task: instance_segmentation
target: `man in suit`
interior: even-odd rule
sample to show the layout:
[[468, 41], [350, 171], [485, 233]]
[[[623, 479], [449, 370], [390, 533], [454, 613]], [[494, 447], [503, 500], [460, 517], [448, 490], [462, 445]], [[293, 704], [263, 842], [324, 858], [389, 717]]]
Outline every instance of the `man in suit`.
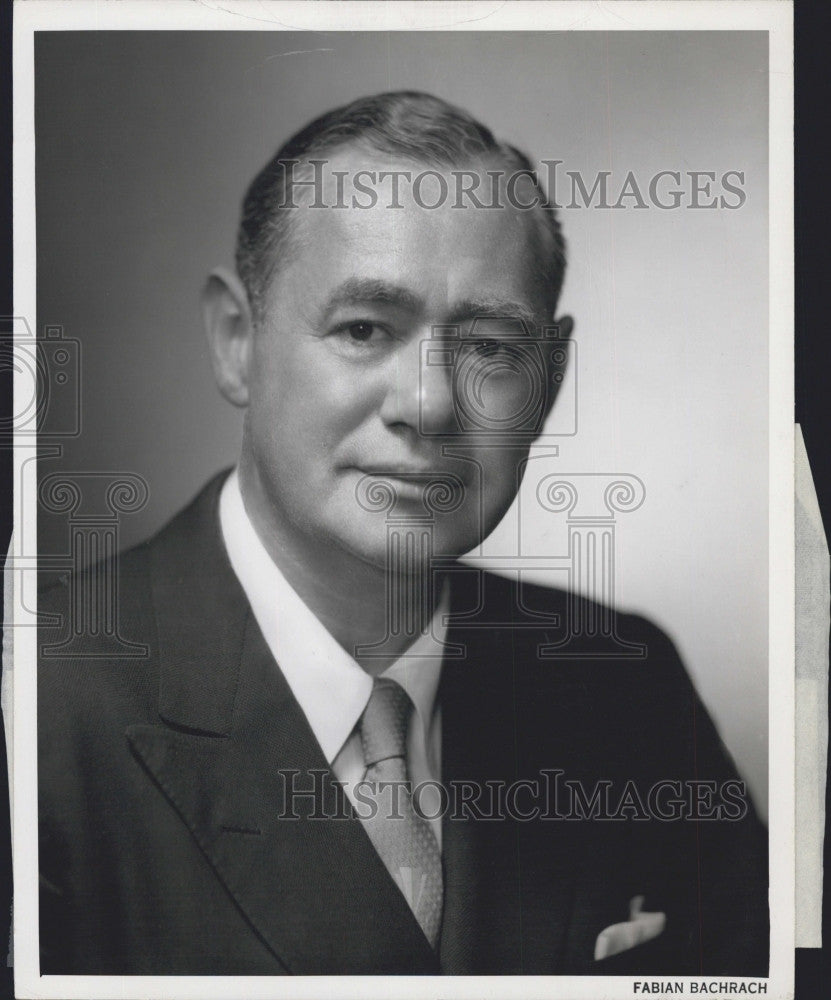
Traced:
[[[85, 656], [60, 656], [60, 636], [45, 630], [39, 680], [40, 935], [43, 972], [136, 974], [509, 973], [767, 973], [767, 858], [764, 832], [668, 638], [646, 621], [620, 616], [616, 634], [644, 657], [611, 656], [591, 634], [572, 642], [574, 605], [567, 595], [487, 574], [456, 561], [492, 531], [516, 495], [530, 444], [557, 395], [551, 353], [537, 350], [540, 330], [553, 322], [566, 261], [559, 224], [525, 158], [463, 112], [424, 94], [395, 93], [357, 101], [317, 119], [288, 142], [254, 180], [244, 202], [235, 273], [217, 268], [205, 286], [204, 318], [218, 385], [228, 400], [246, 411], [238, 468], [217, 478], [157, 536], [119, 558], [119, 621], [123, 638], [147, 645], [146, 659], [121, 661], [92, 646]], [[39, 608], [71, 624], [71, 596], [89, 588], [97, 568], [42, 593]], [[609, 614], [583, 601], [581, 614]]]

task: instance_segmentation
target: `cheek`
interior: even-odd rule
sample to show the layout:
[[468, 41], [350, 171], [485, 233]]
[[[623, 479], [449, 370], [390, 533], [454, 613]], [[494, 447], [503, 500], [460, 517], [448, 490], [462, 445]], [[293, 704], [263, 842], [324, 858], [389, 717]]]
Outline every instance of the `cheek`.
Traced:
[[500, 518], [509, 507], [517, 492], [518, 474], [527, 455], [527, 450], [506, 448], [486, 448], [477, 453], [476, 457], [480, 465], [480, 479], [484, 512], [487, 519], [491, 522], [495, 517]]
[[264, 354], [257, 362], [251, 388], [249, 419], [253, 430], [260, 443], [270, 451], [287, 457], [292, 455], [296, 464], [312, 464], [329, 454], [347, 437], [370, 418], [383, 395], [372, 375], [333, 357], [319, 340], [286, 345], [287, 349]]

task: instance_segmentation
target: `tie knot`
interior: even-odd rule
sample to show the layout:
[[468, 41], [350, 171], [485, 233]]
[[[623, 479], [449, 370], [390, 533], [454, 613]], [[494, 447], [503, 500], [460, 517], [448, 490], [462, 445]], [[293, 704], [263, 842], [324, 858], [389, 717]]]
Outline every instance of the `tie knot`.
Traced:
[[376, 679], [371, 696], [362, 717], [361, 726], [361, 736], [365, 767], [370, 768], [381, 761], [392, 758], [406, 758], [407, 733], [410, 715], [413, 705], [406, 691], [396, 682], [385, 679]]

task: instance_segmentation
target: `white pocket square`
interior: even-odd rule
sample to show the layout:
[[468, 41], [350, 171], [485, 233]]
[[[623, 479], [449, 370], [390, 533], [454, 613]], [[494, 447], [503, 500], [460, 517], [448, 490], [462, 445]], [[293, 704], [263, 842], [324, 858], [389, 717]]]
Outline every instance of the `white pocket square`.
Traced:
[[653, 939], [662, 933], [666, 924], [666, 915], [662, 912], [642, 912], [644, 896], [634, 896], [629, 905], [630, 917], [628, 921], [612, 925], [601, 931], [596, 940], [593, 960], [597, 961], [607, 958]]

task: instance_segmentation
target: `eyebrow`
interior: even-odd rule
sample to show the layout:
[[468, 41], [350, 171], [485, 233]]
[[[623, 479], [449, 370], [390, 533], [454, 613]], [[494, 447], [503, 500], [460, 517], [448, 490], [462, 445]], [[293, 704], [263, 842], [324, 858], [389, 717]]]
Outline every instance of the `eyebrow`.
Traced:
[[[425, 310], [425, 300], [406, 287], [378, 279], [360, 278], [350, 278], [337, 287], [330, 296], [323, 310], [323, 315], [328, 318], [338, 307], [363, 304], [382, 304], [404, 309], [415, 313]], [[539, 315], [523, 303], [512, 300], [497, 298], [489, 298], [484, 300], [465, 299], [453, 304], [445, 321], [448, 325], [478, 318], [494, 318], [517, 319], [533, 326], [539, 321]]]
[[457, 323], [472, 319], [483, 318], [519, 320], [533, 327], [539, 320], [538, 315], [526, 305], [517, 301], [496, 298], [484, 300], [463, 300], [455, 304], [448, 318], [450, 324]]
[[362, 304], [377, 304], [390, 305], [416, 313], [424, 308], [424, 300], [405, 287], [377, 279], [350, 278], [337, 287], [332, 293], [324, 306], [323, 315], [328, 318], [338, 307]]

